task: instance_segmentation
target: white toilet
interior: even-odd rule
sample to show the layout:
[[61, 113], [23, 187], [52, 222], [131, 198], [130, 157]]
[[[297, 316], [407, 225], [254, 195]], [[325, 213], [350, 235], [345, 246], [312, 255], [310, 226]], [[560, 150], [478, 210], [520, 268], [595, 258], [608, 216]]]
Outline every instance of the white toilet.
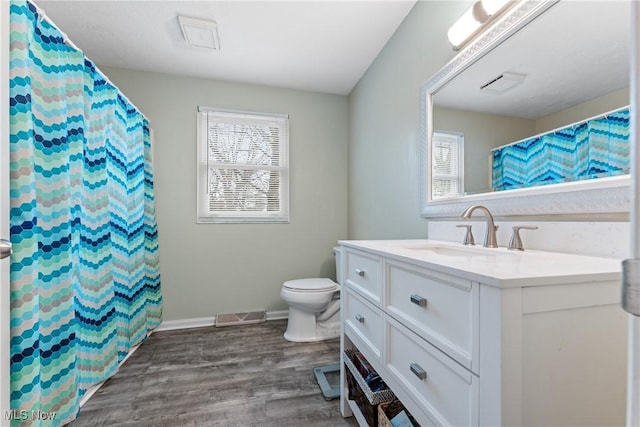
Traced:
[[[289, 305], [288, 324], [284, 336], [286, 340], [294, 342], [308, 342], [319, 341], [338, 337], [340, 330], [340, 301], [339, 297], [340, 285], [327, 278], [308, 278], [288, 281], [283, 284], [280, 295], [282, 299]], [[334, 250], [338, 282], [341, 280], [340, 256], [342, 251], [337, 246]]]

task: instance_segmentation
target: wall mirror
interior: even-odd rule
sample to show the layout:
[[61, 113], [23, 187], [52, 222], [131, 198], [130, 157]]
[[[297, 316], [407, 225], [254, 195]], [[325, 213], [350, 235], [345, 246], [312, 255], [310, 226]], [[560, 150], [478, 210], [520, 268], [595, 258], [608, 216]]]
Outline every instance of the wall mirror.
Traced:
[[[497, 216], [575, 215], [629, 212], [629, 176], [623, 165], [614, 172], [596, 173], [578, 177], [525, 182], [513, 187], [496, 185], [496, 156], [515, 144], [566, 129], [576, 129], [580, 126], [629, 109], [629, 63], [630, 5], [628, 1], [603, 2], [591, 1], [525, 1], [518, 2], [488, 30], [462, 50], [421, 88], [422, 118], [420, 137], [422, 214], [426, 217], [458, 217], [469, 204], [484, 204]], [[627, 150], [604, 155], [628, 160], [628, 112], [626, 129], [610, 131]], [[569, 157], [563, 158], [547, 148], [554, 145], [545, 143], [545, 160], [568, 168], [577, 167]]]

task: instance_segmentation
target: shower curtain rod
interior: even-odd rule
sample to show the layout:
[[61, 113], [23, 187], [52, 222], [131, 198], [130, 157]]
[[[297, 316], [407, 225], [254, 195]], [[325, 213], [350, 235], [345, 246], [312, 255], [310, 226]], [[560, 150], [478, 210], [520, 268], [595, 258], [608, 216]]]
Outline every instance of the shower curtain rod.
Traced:
[[[30, 3], [35, 7], [37, 11], [39, 16], [55, 28], [62, 34], [64, 39], [64, 43], [76, 51], [81, 52], [84, 56], [90, 60], [84, 53], [68, 36], [65, 32], [60, 29], [46, 13], [43, 9], [31, 0], [26, 0]], [[130, 104], [146, 119], [149, 124], [151, 122], [146, 115], [119, 89], [117, 85], [114, 84], [96, 64], [91, 61], [99, 74], [104, 78], [106, 82], [110, 84], [114, 87], [118, 89], [120, 95]]]

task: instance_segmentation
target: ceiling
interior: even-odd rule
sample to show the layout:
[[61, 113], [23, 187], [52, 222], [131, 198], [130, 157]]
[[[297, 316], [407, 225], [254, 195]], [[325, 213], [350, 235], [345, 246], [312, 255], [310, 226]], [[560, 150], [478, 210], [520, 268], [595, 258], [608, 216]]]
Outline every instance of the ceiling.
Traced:
[[[415, 1], [266, 1], [76, 1], [34, 0], [48, 17], [91, 59], [98, 65], [280, 87], [335, 94], [348, 94], [371, 64], [413, 6]], [[178, 15], [217, 22], [221, 48], [217, 51], [189, 46], [185, 42], [177, 19]]]

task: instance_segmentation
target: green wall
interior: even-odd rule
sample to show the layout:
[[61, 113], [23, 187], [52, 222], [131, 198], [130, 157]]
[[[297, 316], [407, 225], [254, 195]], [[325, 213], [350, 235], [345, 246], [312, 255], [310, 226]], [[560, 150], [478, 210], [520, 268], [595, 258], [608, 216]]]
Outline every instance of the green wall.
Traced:
[[426, 80], [455, 55], [447, 39], [447, 29], [471, 6], [469, 1], [418, 1], [396, 32], [349, 96], [350, 129], [349, 140], [349, 237], [355, 239], [390, 238], [425, 238], [427, 233], [427, 222], [420, 217], [419, 200], [419, 164], [418, 160], [420, 119], [420, 88]]
[[[338, 240], [347, 237], [347, 171], [348, 97], [251, 85], [101, 67], [102, 71], [148, 116], [152, 128], [156, 193], [156, 210], [159, 232], [162, 285], [164, 300], [164, 321], [214, 316], [218, 313], [237, 312], [256, 309], [284, 310], [288, 307], [280, 299], [279, 292], [283, 281], [306, 277], [336, 277], [332, 248]], [[197, 105], [290, 114], [290, 224], [196, 224], [196, 111]]]

